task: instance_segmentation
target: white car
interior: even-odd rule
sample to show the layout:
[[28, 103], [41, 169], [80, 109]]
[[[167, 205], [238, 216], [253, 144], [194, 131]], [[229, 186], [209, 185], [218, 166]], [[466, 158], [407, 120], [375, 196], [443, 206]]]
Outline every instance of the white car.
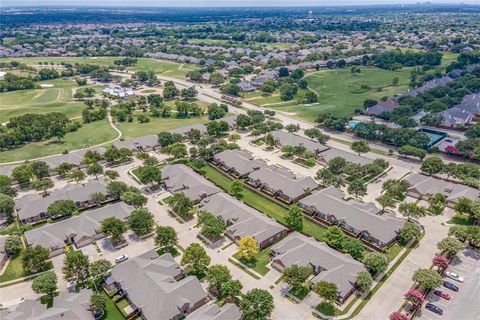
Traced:
[[121, 262], [125, 261], [129, 258], [128, 257], [127, 255], [122, 255], [115, 258], [115, 263], [117, 263], [117, 264]]
[[448, 271], [444, 273], [446, 274], [445, 275], [450, 278], [457, 281], [462, 283], [464, 282], [464, 278], [460, 275], [454, 272]]

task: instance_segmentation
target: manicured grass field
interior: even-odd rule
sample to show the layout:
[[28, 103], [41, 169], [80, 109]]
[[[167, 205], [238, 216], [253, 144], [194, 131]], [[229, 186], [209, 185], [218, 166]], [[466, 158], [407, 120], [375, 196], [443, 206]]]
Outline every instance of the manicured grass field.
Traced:
[[173, 118], [150, 118], [150, 123], [140, 123], [136, 121], [132, 122], [123, 122], [117, 124], [118, 129], [122, 131], [123, 135], [123, 138], [127, 139], [150, 134], [157, 134], [162, 131], [167, 131], [176, 128], [195, 124], [200, 123], [205, 123], [209, 121], [206, 116], [195, 118], [180, 118], [182, 119], [171, 117]]
[[117, 136], [117, 133], [112, 129], [107, 120], [103, 120], [85, 124], [83, 124], [82, 127], [75, 132], [67, 133], [60, 143], [56, 138], [51, 140], [31, 143], [20, 146], [17, 148], [0, 152], [0, 162], [11, 162], [21, 160], [27, 160], [61, 153], [65, 150], [73, 151], [81, 148], [85, 146], [89, 147], [112, 140]]
[[[157, 73], [161, 73], [163, 75], [175, 77], [184, 77], [188, 71], [194, 69], [194, 66], [189, 64], [181, 64], [176, 62], [164, 60], [160, 60], [148, 58], [138, 58], [138, 63], [134, 66], [126, 68], [133, 71], [149, 71], [151, 70]], [[0, 58], [0, 62], [5, 62], [14, 60], [30, 65], [37, 65], [41, 62], [42, 63], [46, 62], [50, 63], [59, 64], [62, 62], [72, 64], [78, 63], [83, 64], [94, 64], [104, 66], [114, 66], [114, 61], [123, 58], [121, 57], [43, 57], [30, 57], [28, 58]]]
[[[0, 105], [2, 110], [1, 117], [1, 122], [5, 122], [12, 117], [21, 115], [27, 113], [36, 113], [61, 112], [70, 118], [80, 116], [82, 111], [85, 107], [83, 102], [73, 100], [73, 90], [78, 87], [74, 80], [55, 79], [53, 80], [39, 82], [39, 84], [50, 85], [52, 86], [36, 89], [5, 92], [0, 94]], [[98, 90], [102, 86], [84, 86], [80, 88], [92, 87]]]
[[[327, 111], [342, 115], [349, 115], [353, 114], [356, 108], [362, 108], [364, 100], [369, 98], [378, 100], [385, 96], [390, 97], [394, 95], [408, 90], [410, 70], [407, 67], [399, 71], [390, 71], [372, 67], [360, 67], [361, 72], [352, 74], [349, 67], [341, 69], [325, 70], [308, 74], [305, 78], [308, 82], [309, 88], [317, 93], [319, 101], [315, 104], [306, 104], [302, 103], [303, 98], [305, 91], [301, 89], [293, 101], [282, 102], [279, 96], [273, 96], [254, 98], [252, 99], [253, 94], [249, 94], [248, 101], [280, 111], [291, 114], [302, 119], [313, 122], [318, 114]], [[399, 82], [396, 86], [392, 85], [392, 81], [395, 77], [399, 77]]]
[[[282, 224], [286, 224], [286, 217], [288, 213], [288, 209], [259, 194], [244, 188], [241, 194], [242, 196], [240, 200], [269, 216]], [[230, 189], [231, 180], [215, 169], [209, 166], [202, 167], [202, 173], [210, 180], [226, 191]], [[311, 221], [304, 218], [303, 233], [316, 239], [321, 242], [326, 231], [326, 229]]]

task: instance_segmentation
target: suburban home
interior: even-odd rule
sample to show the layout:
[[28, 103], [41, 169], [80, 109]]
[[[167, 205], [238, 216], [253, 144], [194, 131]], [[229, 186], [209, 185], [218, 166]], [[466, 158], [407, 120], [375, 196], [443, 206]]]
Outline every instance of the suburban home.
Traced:
[[89, 302], [92, 292], [90, 289], [83, 289], [79, 292], [61, 292], [59, 296], [55, 297], [54, 302], [52, 307], [48, 307], [47, 304], [43, 304], [40, 299], [34, 300], [24, 300], [16, 306], [14, 310], [4, 309], [0, 311], [0, 319], [5, 320], [48, 320], [57, 319], [80, 320], [94, 319], [94, 315], [90, 309], [90, 302]]
[[110, 277], [105, 280], [103, 287], [107, 292], [116, 288], [121, 290], [133, 309], [133, 314], [139, 315], [141, 319], [172, 320], [181, 319], [202, 306], [209, 300], [208, 295], [197, 278], [193, 276], [185, 276], [184, 272], [173, 258], [171, 254], [167, 253], [160, 256], [154, 251], [148, 251], [132, 259], [117, 265], [112, 269]]
[[430, 90], [437, 87], [441, 87], [445, 86], [453, 80], [452, 78], [448, 76], [443, 76], [445, 77], [437, 78], [433, 79], [426, 82], [421, 86], [417, 88], [413, 89], [410, 90], [405, 93], [398, 95], [398, 98], [405, 96], [416, 96], [420, 94]]
[[277, 146], [281, 148], [281, 147], [289, 145], [290, 146], [303, 146], [308, 150], [316, 154], [329, 149], [330, 148], [320, 143], [298, 135], [293, 134], [283, 130], [278, 130], [271, 133], [275, 140]]
[[400, 104], [395, 100], [390, 99], [390, 100], [383, 101], [379, 101], [378, 103], [373, 106], [366, 109], [366, 113], [370, 115], [379, 115], [386, 112], [390, 112], [400, 106]]
[[64, 249], [65, 245], [74, 245], [77, 249], [90, 244], [95, 240], [105, 237], [100, 231], [102, 221], [109, 217], [116, 217], [122, 220], [126, 221], [135, 208], [122, 202], [119, 202], [114, 204], [95, 209], [67, 219], [54, 223], [47, 224], [41, 227], [26, 231], [24, 235], [27, 245], [32, 246], [39, 245], [49, 250], [52, 257], [64, 253]]
[[232, 150], [226, 150], [215, 155], [211, 161], [213, 165], [214, 165], [221, 170], [229, 174], [235, 178], [245, 178], [248, 174], [267, 165], [263, 160], [258, 159], [254, 159], [252, 155], [249, 151], [245, 150], [234, 149]]
[[330, 187], [319, 191], [299, 201], [299, 206], [314, 218], [331, 225], [337, 225], [350, 234], [380, 249], [384, 248], [396, 240], [398, 231], [402, 228], [405, 223], [404, 219], [398, 219], [387, 214], [379, 215], [380, 211], [372, 202], [364, 202], [356, 200], [344, 200], [345, 196], [343, 191], [334, 187]]
[[100, 180], [92, 180], [82, 184], [69, 184], [62, 189], [53, 190], [49, 195], [45, 196], [37, 194], [28, 194], [15, 201], [15, 203], [17, 214], [21, 223], [34, 223], [49, 218], [47, 212], [48, 206], [58, 200], [73, 200], [79, 210], [97, 206], [101, 204], [91, 196], [96, 193], [100, 193], [104, 195], [105, 199], [104, 203], [114, 200], [107, 193], [107, 182], [104, 180], [98, 179]]
[[256, 241], [259, 249], [262, 250], [283, 238], [287, 235], [288, 229], [267, 216], [238, 200], [225, 193], [221, 192], [203, 199], [200, 205], [199, 211], [211, 213], [223, 221], [226, 225], [226, 235], [235, 242], [237, 243], [243, 238], [247, 236], [253, 237]]
[[226, 303], [221, 307], [215, 303], [211, 303], [203, 306], [189, 315], [187, 318], [189, 320], [241, 320], [242, 316], [239, 307], [232, 303]]
[[462, 101], [459, 105], [453, 106], [467, 111], [471, 113], [476, 117], [480, 117], [480, 93], [472, 93], [474, 94], [470, 94], [463, 97]]
[[450, 129], [460, 128], [464, 128], [472, 123], [475, 115], [466, 110], [458, 107], [453, 107], [438, 113], [441, 119], [440, 123], [438, 125], [439, 127], [452, 128]]
[[348, 162], [356, 164], [363, 165], [373, 163], [374, 160], [361, 156], [357, 155], [353, 153], [334, 148], [329, 148], [329, 149], [321, 152], [317, 155], [318, 159], [323, 163], [326, 164], [331, 160], [334, 158], [339, 157], [343, 158]]
[[314, 276], [311, 282], [315, 284], [321, 281], [327, 281], [333, 283], [337, 286], [339, 302], [343, 303], [356, 291], [356, 276], [359, 271], [366, 271], [365, 265], [353, 259], [350, 255], [341, 253], [331, 248], [326, 244], [296, 232], [294, 232], [283, 241], [276, 245], [272, 249], [272, 267], [282, 272], [287, 268], [293, 265], [312, 267]]
[[270, 166], [268, 167], [263, 167], [258, 170], [254, 171], [248, 175], [247, 184], [260, 190], [270, 196], [278, 199], [289, 204], [303, 198], [314, 190], [318, 188], [318, 186], [312, 177], [308, 177], [298, 178], [296, 175], [284, 168]]
[[0, 269], [1, 271], [3, 267], [8, 259], [8, 255], [5, 249], [5, 242], [7, 238], [6, 236], [0, 235]]
[[237, 85], [240, 89], [241, 92], [251, 92], [256, 90], [256, 87], [249, 81], [242, 81], [237, 84]]
[[191, 200], [196, 203], [206, 197], [221, 191], [219, 188], [199, 174], [183, 164], [174, 164], [172, 165], [167, 165], [161, 169], [162, 177], [162, 183], [165, 189], [172, 193], [182, 193]]
[[406, 194], [417, 199], [422, 199], [428, 201], [433, 196], [439, 192], [447, 197], [447, 206], [451, 208], [458, 202], [458, 199], [464, 197], [473, 200], [480, 198], [480, 190], [461, 184], [429, 176], [419, 173], [409, 175], [405, 180], [410, 184]]
[[153, 134], [147, 135], [127, 140], [122, 141], [118, 141], [113, 144], [113, 146], [119, 149], [122, 148], [126, 148], [134, 152], [146, 152], [150, 151], [155, 150], [155, 148], [159, 146], [158, 141], [158, 136]]
[[200, 131], [202, 135], [207, 133], [207, 129], [205, 125], [203, 124], [195, 124], [193, 125], [192, 125], [176, 128], [169, 131], [170, 133], [175, 134], [179, 134], [183, 136], [185, 136], [190, 130], [195, 129]]

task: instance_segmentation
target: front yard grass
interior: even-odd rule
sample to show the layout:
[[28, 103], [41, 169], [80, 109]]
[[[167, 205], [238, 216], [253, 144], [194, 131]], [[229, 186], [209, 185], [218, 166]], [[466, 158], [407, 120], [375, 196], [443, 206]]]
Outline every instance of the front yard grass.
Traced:
[[389, 261], [393, 261], [395, 258], [401, 251], [401, 250], [405, 247], [397, 242], [391, 246], [385, 253], [388, 260]]
[[176, 257], [180, 255], [180, 253], [175, 247], [172, 247], [168, 248], [160, 248], [156, 251], [159, 256], [160, 256], [166, 253], [170, 253], [173, 257]]
[[[286, 217], [288, 213], [288, 209], [281, 205], [276, 203], [273, 201], [244, 187], [241, 193], [241, 200], [250, 206], [267, 215], [286, 226]], [[206, 165], [199, 171], [208, 179], [223, 189], [228, 192], [232, 180], [228, 178], [214, 168], [209, 165]], [[304, 218], [303, 233], [316, 239], [321, 242], [326, 231], [326, 229], [312, 221], [306, 218]]]
[[296, 287], [290, 288], [292, 289], [288, 292], [300, 300], [302, 300], [309, 294], [310, 290], [310, 288], [309, 287], [302, 286], [295, 288]]
[[267, 266], [270, 261], [270, 257], [271, 249], [266, 249], [259, 252], [253, 257], [251, 261], [246, 260], [241, 257], [240, 256], [238, 252], [232, 256], [244, 264], [250, 267], [256, 272], [262, 275], [263, 276], [267, 274], [270, 270]]
[[[2, 275], [0, 275], [0, 283], [2, 283], [6, 282], [25, 277], [31, 275], [31, 274], [25, 271], [23, 267], [22, 260], [22, 256], [20, 253], [20, 255], [10, 260]], [[53, 263], [50, 261], [47, 262], [47, 267], [44, 271], [53, 269]]]
[[338, 311], [334, 305], [327, 303], [323, 302], [319, 304], [318, 304], [316, 308], [316, 310], [327, 316], [334, 316], [336, 315]]

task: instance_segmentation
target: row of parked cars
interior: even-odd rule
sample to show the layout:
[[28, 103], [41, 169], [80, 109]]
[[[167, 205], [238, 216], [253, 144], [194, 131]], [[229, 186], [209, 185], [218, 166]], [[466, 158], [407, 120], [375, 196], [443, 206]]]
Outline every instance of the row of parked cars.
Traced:
[[[436, 305], [432, 303], [427, 303], [425, 307], [426, 309], [439, 315], [443, 315], [443, 310], [439, 307]], [[464, 278], [460, 275], [454, 272], [448, 271], [444, 273], [447, 277], [458, 282], [462, 283], [464, 282]], [[443, 286], [451, 291], [458, 292], [459, 290], [458, 286], [457, 286], [451, 282], [444, 279]], [[435, 295], [446, 300], [450, 300], [451, 296], [447, 292], [439, 290], [436, 290], [432, 293]]]

